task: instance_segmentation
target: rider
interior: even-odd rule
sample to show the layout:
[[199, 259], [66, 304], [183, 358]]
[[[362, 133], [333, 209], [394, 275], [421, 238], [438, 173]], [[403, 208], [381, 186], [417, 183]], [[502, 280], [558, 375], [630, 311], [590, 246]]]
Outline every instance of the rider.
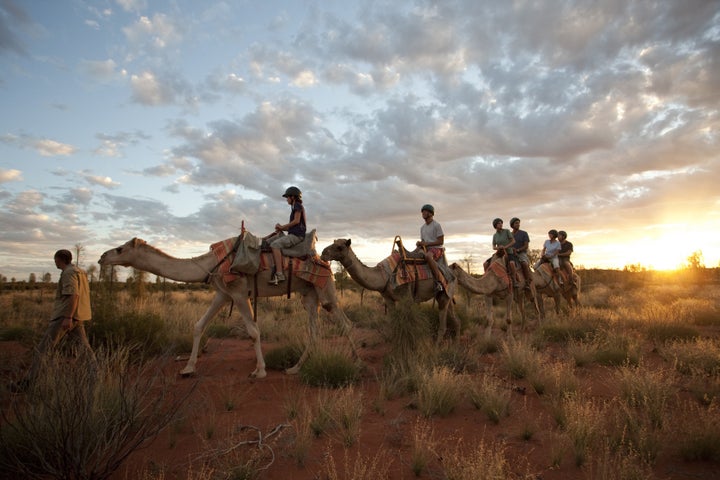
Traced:
[[516, 274], [516, 264], [517, 260], [514, 251], [515, 238], [509, 229], [503, 229], [503, 220], [499, 218], [495, 218], [492, 223], [493, 227], [496, 231], [493, 236], [492, 242], [493, 248], [496, 252], [504, 251], [507, 255], [506, 262], [513, 280], [514, 287], [518, 287], [519, 285]]
[[522, 269], [523, 274], [525, 278], [525, 288], [529, 289], [532, 282], [532, 278], [529, 265], [528, 251], [530, 239], [528, 233], [525, 231], [520, 229], [520, 219], [516, 217], [513, 217], [510, 222], [515, 243], [513, 246], [515, 250], [516, 257]]
[[537, 271], [542, 263], [552, 263], [552, 274], [553, 280], [557, 281], [560, 286], [563, 286], [563, 282], [562, 278], [559, 274], [559, 261], [558, 256], [561, 246], [560, 242], [558, 240], [558, 231], [554, 229], [548, 230], [548, 240], [545, 240], [543, 248], [541, 253], [541, 257], [534, 266]]
[[417, 251], [421, 250], [432, 272], [435, 282], [435, 291], [438, 293], [444, 292], [444, 288], [440, 280], [442, 278], [437, 265], [437, 260], [442, 257], [444, 250], [444, 234], [441, 226], [438, 222], [434, 220], [434, 207], [429, 204], [424, 204], [421, 209], [421, 214], [425, 222], [421, 227], [420, 234], [422, 240], [416, 241]]
[[269, 283], [275, 285], [286, 280], [283, 270], [282, 257], [282, 249], [291, 247], [300, 243], [304, 240], [306, 231], [306, 215], [302, 200], [302, 193], [298, 187], [294, 186], [290, 186], [286, 190], [283, 196], [291, 207], [290, 219], [288, 223], [283, 225], [276, 223], [274, 232], [264, 238], [268, 238], [283, 231], [288, 231], [287, 235], [281, 236], [271, 241], [270, 246], [272, 250], [274, 264], [272, 267], [272, 274]]
[[567, 240], [567, 233], [562, 230], [558, 232], [558, 236], [561, 246], [560, 250], [558, 254], [560, 266], [567, 274], [570, 282], [574, 287], [575, 284], [573, 266], [570, 257], [573, 252], [573, 244]]

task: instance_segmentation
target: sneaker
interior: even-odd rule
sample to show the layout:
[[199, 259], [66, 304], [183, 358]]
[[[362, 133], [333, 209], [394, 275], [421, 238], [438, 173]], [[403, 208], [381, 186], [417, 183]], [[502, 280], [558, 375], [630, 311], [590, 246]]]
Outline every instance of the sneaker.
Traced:
[[279, 282], [277, 274], [272, 274], [272, 275], [269, 281], [268, 280], [268, 284], [273, 285], [278, 285]]
[[435, 283], [435, 291], [436, 293], [440, 293], [444, 292], [444, 288], [441, 282], [439, 282], [439, 281]]
[[283, 273], [282, 272], [278, 272], [276, 275], [277, 282], [284, 282], [286, 279]]

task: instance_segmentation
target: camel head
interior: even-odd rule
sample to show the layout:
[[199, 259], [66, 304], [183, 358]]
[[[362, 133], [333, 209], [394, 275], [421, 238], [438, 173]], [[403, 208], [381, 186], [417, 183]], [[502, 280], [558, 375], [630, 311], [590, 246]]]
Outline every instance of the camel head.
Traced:
[[144, 240], [138, 238], [134, 238], [118, 247], [109, 250], [103, 253], [98, 262], [101, 266], [110, 265], [119, 265], [127, 267], [132, 266], [133, 254], [139, 246], [146, 245]]
[[328, 262], [334, 260], [342, 262], [342, 260], [347, 258], [350, 249], [351, 241], [350, 239], [336, 239], [333, 243], [324, 248], [321, 255], [321, 259]]

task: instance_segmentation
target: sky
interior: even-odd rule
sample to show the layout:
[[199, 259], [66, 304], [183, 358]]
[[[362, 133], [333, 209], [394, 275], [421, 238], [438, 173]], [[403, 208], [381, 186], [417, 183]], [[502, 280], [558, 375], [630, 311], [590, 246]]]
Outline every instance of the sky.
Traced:
[[390, 254], [396, 235], [412, 246], [419, 237], [422, 204], [432, 204], [444, 232], [448, 262], [470, 259], [478, 265], [491, 253], [492, 219], [519, 217], [534, 249], [541, 249], [549, 229], [565, 230], [574, 246], [573, 263], [584, 268], [677, 268], [698, 250], [706, 267], [720, 266], [720, 0], [647, 1], [643, 0], [242, 1], [138, 0], [0, 0], [0, 275], [19, 280], [49, 272], [58, 277], [51, 257], [57, 249], [82, 245], [81, 266], [95, 265], [102, 252], [138, 236], [176, 258], [205, 254], [210, 244], [239, 234], [241, 225], [258, 236], [270, 233], [276, 223], [287, 223], [290, 211], [281, 194], [292, 184], [301, 188], [310, 228], [317, 228], [319, 250], [337, 238], [350, 238], [357, 257], [371, 267]]

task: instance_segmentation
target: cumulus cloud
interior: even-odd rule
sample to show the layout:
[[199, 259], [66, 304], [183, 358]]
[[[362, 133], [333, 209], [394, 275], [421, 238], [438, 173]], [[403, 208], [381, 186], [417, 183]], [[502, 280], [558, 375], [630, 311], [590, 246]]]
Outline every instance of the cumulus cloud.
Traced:
[[6, 169], [0, 168], [0, 183], [3, 183], [22, 180], [22, 173], [20, 170], [12, 169]]
[[82, 173], [83, 177], [88, 184], [100, 186], [109, 189], [115, 189], [121, 185], [117, 182], [113, 181], [111, 177], [105, 176], [92, 175], [88, 173]]
[[74, 146], [58, 142], [54, 140], [46, 139], [41, 139], [34, 142], [34, 147], [41, 156], [68, 156], [74, 154], [76, 150]]

